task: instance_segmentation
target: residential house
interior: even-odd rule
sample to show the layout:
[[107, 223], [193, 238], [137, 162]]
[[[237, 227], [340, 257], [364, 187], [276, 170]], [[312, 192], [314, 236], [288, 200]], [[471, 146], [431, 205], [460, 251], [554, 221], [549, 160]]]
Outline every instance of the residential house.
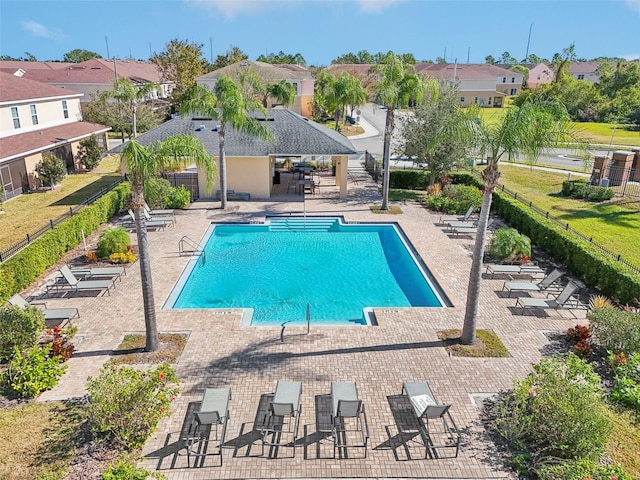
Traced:
[[[339, 188], [341, 197], [346, 197], [348, 156], [357, 152], [347, 137], [287, 109], [268, 109], [266, 119], [261, 112], [253, 113], [254, 118], [264, 122], [273, 134], [275, 140], [271, 143], [236, 131], [228, 124], [225, 129], [225, 141], [227, 188], [237, 193], [249, 194], [251, 200], [265, 200], [271, 198], [274, 183], [276, 183], [276, 160], [287, 158], [314, 160], [318, 161], [321, 157], [336, 167], [336, 184]], [[217, 158], [219, 154], [218, 121], [197, 116], [186, 116], [172, 119], [136, 138], [136, 142], [146, 146], [163, 141], [168, 137], [175, 134], [188, 134], [200, 139], [209, 153]], [[215, 198], [220, 187], [219, 178], [215, 182], [212, 188], [207, 189], [204, 175], [198, 173], [198, 197], [203, 198]], [[122, 151], [126, 143], [110, 151], [116, 153]]]
[[81, 98], [82, 102], [92, 101], [92, 95], [112, 90], [114, 82], [118, 77], [124, 77], [134, 84], [140, 86], [147, 83], [154, 83], [159, 86], [148, 94], [147, 100], [162, 100], [169, 97], [173, 87], [172, 83], [164, 81], [157, 66], [153, 63], [133, 60], [108, 60], [94, 58], [81, 63], [35, 62], [0, 61], [0, 70], [7, 73], [17, 74], [33, 80], [84, 94]]
[[571, 62], [569, 66], [569, 71], [575, 80], [585, 80], [591, 83], [599, 83], [599, 77], [596, 71], [600, 66], [602, 62]]
[[547, 84], [552, 82], [554, 78], [555, 74], [554, 70], [549, 66], [544, 63], [540, 63], [530, 68], [530, 69], [527, 81], [527, 85], [529, 89], [534, 89], [538, 87], [543, 84]]
[[62, 160], [70, 172], [79, 166], [75, 160], [80, 141], [95, 134], [104, 147], [107, 143], [106, 132], [111, 128], [96, 124], [82, 121], [80, 106], [81, 93], [38, 82], [27, 78], [0, 72], [0, 179], [2, 183], [4, 200], [11, 198], [38, 187], [36, 165], [41, 162], [43, 153], [51, 153]]
[[[287, 107], [294, 112], [304, 116], [308, 118], [312, 118], [312, 104], [314, 92], [314, 79], [311, 71], [305, 67], [298, 65], [275, 65], [267, 63], [247, 60], [243, 60], [219, 69], [199, 77], [196, 79], [197, 83], [207, 85], [213, 89], [218, 78], [222, 76], [227, 76], [237, 82], [241, 74], [249, 70], [253, 70], [260, 79], [266, 83], [276, 83], [286, 79], [296, 87], [296, 96], [293, 104]], [[273, 106], [273, 102], [270, 102], [269, 106]]]
[[415, 64], [416, 73], [421, 73], [442, 81], [449, 81], [458, 85], [461, 106], [468, 106], [475, 104], [485, 107], [502, 108], [505, 103], [505, 98], [516, 96], [521, 92], [523, 84], [523, 75], [491, 64]]

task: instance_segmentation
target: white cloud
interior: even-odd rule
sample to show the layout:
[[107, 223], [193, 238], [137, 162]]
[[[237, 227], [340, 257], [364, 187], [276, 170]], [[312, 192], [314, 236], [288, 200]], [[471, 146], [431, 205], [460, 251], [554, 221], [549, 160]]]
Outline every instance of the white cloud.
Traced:
[[362, 12], [371, 13], [380, 13], [384, 10], [390, 6], [401, 2], [406, 0], [356, 0], [359, 6], [359, 8]]
[[627, 6], [629, 8], [636, 11], [636, 12], [640, 13], [640, 0], [625, 0], [625, 3]]
[[33, 21], [23, 21], [21, 23], [24, 29], [32, 35], [38, 37], [46, 38], [51, 39], [59, 39], [65, 37], [64, 33], [58, 29], [51, 29], [37, 22]]
[[[242, 14], [255, 14], [263, 12], [274, 7], [273, 2], [269, 2], [265, 0], [184, 0], [188, 3], [190, 3], [209, 11], [222, 13], [228, 20]], [[278, 2], [281, 3], [292, 3], [290, 2]]]

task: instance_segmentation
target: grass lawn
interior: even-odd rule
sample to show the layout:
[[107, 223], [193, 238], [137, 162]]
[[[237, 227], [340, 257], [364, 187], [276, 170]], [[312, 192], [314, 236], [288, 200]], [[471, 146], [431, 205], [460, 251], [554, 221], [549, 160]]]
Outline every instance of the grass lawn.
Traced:
[[640, 266], [640, 252], [637, 247], [640, 228], [640, 200], [636, 199], [615, 197], [610, 202], [594, 203], [564, 197], [560, 194], [563, 181], [567, 179], [566, 174], [513, 166], [502, 163], [500, 169], [502, 175], [500, 181], [508, 189], [517, 193], [562, 222], [566, 222], [574, 229], [592, 238], [596, 242], [616, 253], [635, 265]]
[[[640, 146], [640, 131], [636, 131], [630, 130], [627, 126], [605, 123], [581, 122], [570, 122], [578, 135], [590, 143], [607, 145], [611, 144], [615, 145]], [[508, 108], [482, 108], [480, 111], [480, 117], [483, 122], [489, 125], [493, 125], [499, 123], [505, 117]]]
[[27, 233], [32, 233], [47, 224], [50, 219], [54, 219], [69, 211], [69, 207], [74, 207], [98, 191], [120, 178], [119, 169], [119, 157], [111, 156], [102, 160], [98, 168], [91, 172], [69, 175], [62, 180], [61, 185], [52, 190], [24, 194], [0, 205], [0, 210], [4, 210], [4, 214], [0, 215], [0, 250], [5, 249], [16, 242], [26, 237]]
[[64, 478], [69, 462], [75, 454], [75, 442], [82, 419], [77, 406], [67, 406], [59, 402], [41, 403], [32, 402], [10, 409], [0, 410], [0, 459], [0, 479], [29, 480], [37, 478], [54, 480]]

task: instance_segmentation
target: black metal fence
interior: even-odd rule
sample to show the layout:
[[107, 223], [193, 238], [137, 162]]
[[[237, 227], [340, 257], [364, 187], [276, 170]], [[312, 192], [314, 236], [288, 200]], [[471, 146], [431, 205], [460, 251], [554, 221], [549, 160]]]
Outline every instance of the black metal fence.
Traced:
[[622, 256], [593, 241], [593, 239], [576, 230], [571, 228], [568, 223], [563, 222], [551, 216], [548, 211], [545, 211], [536, 206], [530, 201], [527, 200], [516, 192], [512, 192], [503, 185], [499, 185], [498, 189], [524, 204], [537, 213], [552, 221], [567, 231], [569, 231], [596, 247], [604, 255], [610, 257], [610, 258], [623, 264], [636, 273], [640, 273], [640, 267], [637, 266], [622, 258]]
[[121, 183], [124, 179], [122, 178], [107, 186], [88, 198], [78, 205], [69, 208], [69, 211], [55, 219], [50, 219], [48, 223], [33, 233], [28, 233], [25, 238], [15, 243], [6, 249], [0, 252], [0, 263], [5, 261], [15, 255], [31, 243], [62, 222], [76, 214], [86, 206], [91, 204]]
[[198, 172], [183, 171], [183, 172], [172, 173], [168, 173], [163, 176], [170, 181], [171, 185], [174, 187], [184, 186], [190, 192], [191, 196], [191, 201], [196, 201], [199, 197]]
[[640, 197], [640, 170], [632, 168], [609, 164], [605, 170], [599, 177], [596, 175], [592, 176], [592, 183], [606, 187], [612, 188], [617, 196], [628, 197]]
[[373, 180], [377, 183], [381, 173], [381, 164], [376, 160], [374, 156], [367, 151], [365, 151], [364, 163], [364, 167], [366, 171], [370, 174]]

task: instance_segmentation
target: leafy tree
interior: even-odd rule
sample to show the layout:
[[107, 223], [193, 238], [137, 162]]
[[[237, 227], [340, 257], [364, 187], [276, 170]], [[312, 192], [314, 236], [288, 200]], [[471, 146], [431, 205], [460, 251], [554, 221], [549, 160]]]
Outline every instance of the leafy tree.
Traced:
[[48, 183], [52, 188], [66, 175], [66, 168], [61, 159], [50, 153], [44, 153], [42, 156], [42, 161], [36, 165], [36, 171], [44, 185]]
[[435, 63], [438, 64], [446, 64], [447, 62], [445, 58], [443, 57], [437, 56], [436, 59]]
[[504, 64], [512, 64], [517, 63], [517, 59], [511, 55], [508, 51], [504, 51], [501, 56], [499, 63]]
[[482, 173], [484, 188], [483, 199], [474, 248], [468, 288], [464, 322], [461, 340], [462, 344], [474, 344], [476, 340], [476, 329], [482, 269], [482, 262], [487, 237], [486, 230], [493, 193], [500, 179], [499, 162], [505, 154], [509, 159], [516, 155], [524, 155], [529, 162], [535, 162], [541, 152], [574, 135], [569, 126], [569, 117], [563, 105], [557, 102], [527, 102], [520, 106], [514, 106], [509, 109], [501, 122], [491, 125], [481, 124], [480, 139], [484, 151], [488, 153], [488, 165]]
[[212, 157], [208, 153], [200, 140], [190, 135], [182, 134], [169, 136], [164, 141], [149, 148], [139, 144], [134, 140], [130, 141], [124, 148], [122, 154], [122, 160], [127, 169], [128, 176], [131, 183], [131, 202], [135, 217], [137, 241], [139, 248], [139, 254], [146, 334], [146, 351], [151, 352], [156, 351], [158, 347], [158, 334], [153, 290], [149, 248], [145, 218], [143, 211], [144, 205], [144, 186], [145, 180], [163, 171], [175, 169], [180, 166], [184, 167], [194, 163], [205, 170], [208, 185], [211, 184], [215, 170]]
[[91, 136], [80, 141], [78, 151], [76, 155], [76, 160], [84, 166], [87, 170], [91, 170], [97, 167], [102, 157], [103, 151], [95, 135], [91, 135]]
[[284, 79], [276, 83], [264, 83], [261, 77], [250, 67], [241, 73], [239, 79], [244, 95], [252, 96], [261, 101], [264, 108], [268, 108], [269, 98], [275, 99], [276, 103], [281, 105], [288, 106], [294, 102], [297, 92], [296, 87], [290, 82]]
[[532, 53], [533, 54], [529, 54], [524, 60], [523, 58], [523, 63], [527, 63], [536, 64], [542, 63], [542, 59], [536, 55]]
[[25, 53], [25, 57], [22, 59], [25, 61], [33, 62], [37, 62], [38, 61], [36, 57], [32, 54], [30, 52], [26, 51]]
[[63, 59], [64, 62], [79, 63], [95, 58], [101, 59], [103, 57], [99, 54], [88, 50], [80, 49], [74, 49], [64, 54]]
[[478, 107], [463, 109], [459, 107], [459, 90], [448, 83], [441, 82], [437, 93], [426, 98], [423, 103], [416, 108], [414, 116], [408, 116], [402, 126], [402, 143], [401, 150], [406, 157], [413, 158], [415, 162], [427, 165], [430, 186], [437, 182], [462, 159], [472, 147], [479, 127], [476, 121], [478, 113]]
[[335, 116], [336, 124], [336, 130], [338, 130], [338, 121], [340, 116], [347, 117], [343, 114], [347, 107], [351, 107], [351, 115], [354, 109], [367, 102], [367, 93], [359, 82], [357, 78], [346, 72], [342, 72], [333, 85], [335, 89], [333, 93], [336, 104]]
[[217, 131], [219, 138], [220, 176], [221, 202], [221, 208], [226, 210], [227, 202], [226, 156], [225, 149], [225, 134], [229, 127], [237, 131], [269, 141], [273, 141], [273, 133], [260, 121], [248, 114], [250, 110], [260, 110], [266, 117], [266, 111], [260, 102], [251, 97], [244, 95], [240, 86], [227, 76], [221, 76], [216, 82], [213, 93], [206, 85], [198, 85], [194, 87], [180, 109], [181, 115], [194, 114], [199, 114], [220, 120], [220, 127]]
[[335, 99], [335, 90], [334, 85], [337, 78], [326, 70], [321, 70], [317, 73], [314, 85], [313, 110], [314, 119], [321, 120], [330, 115], [335, 118], [335, 112], [337, 108], [337, 103]]
[[358, 64], [370, 64], [374, 63], [374, 57], [366, 50], [360, 50], [357, 54]]
[[293, 54], [285, 54], [282, 50], [277, 54], [270, 53], [267, 55], [261, 55], [255, 60], [258, 61], [273, 64], [294, 64], [304, 66], [306, 66], [306, 61], [303, 56], [299, 53]]
[[358, 55], [357, 55], [353, 53], [349, 53], [342, 55], [331, 61], [331, 64], [356, 64], [360, 63], [359, 60]]
[[421, 103], [425, 90], [435, 90], [435, 82], [428, 81], [417, 75], [412, 65], [408, 66], [402, 63], [401, 59], [390, 51], [384, 59], [385, 63], [379, 63], [372, 68], [381, 76], [376, 89], [377, 100], [386, 107], [386, 117], [383, 150], [383, 168], [384, 172], [383, 185], [383, 196], [381, 210], [388, 210], [389, 180], [390, 175], [389, 166], [391, 139], [395, 125], [395, 112], [397, 108]]
[[399, 55], [403, 63], [407, 65], [413, 65], [417, 62], [414, 55], [410, 53], [405, 53]]
[[203, 74], [206, 61], [203, 57], [202, 48], [202, 44], [191, 43], [187, 40], [172, 39], [166, 46], [164, 51], [158, 54], [154, 54], [150, 60], [158, 66], [162, 74], [162, 78], [166, 81], [173, 82], [174, 86], [172, 93], [172, 101], [178, 107], [187, 93], [196, 83], [196, 78]]
[[157, 86], [156, 83], [148, 82], [140, 86], [136, 86], [124, 77], [119, 77], [114, 83], [113, 90], [103, 92], [102, 95], [106, 98], [113, 98], [122, 104], [127, 105], [132, 115], [132, 126], [131, 131], [134, 139], [137, 137], [137, 116], [138, 102], [145, 99]]
[[489, 55], [485, 57], [485, 62], [489, 64], [495, 64], [496, 62], [495, 58], [491, 55]]
[[210, 71], [214, 71], [229, 65], [248, 59], [248, 55], [243, 52], [239, 47], [234, 46], [223, 55], [218, 55], [216, 59], [212, 65], [206, 70]]
[[509, 70], [522, 75], [523, 77], [523, 84], [525, 87], [528, 80], [529, 73], [529, 69], [526, 67], [522, 65], [512, 65]]

